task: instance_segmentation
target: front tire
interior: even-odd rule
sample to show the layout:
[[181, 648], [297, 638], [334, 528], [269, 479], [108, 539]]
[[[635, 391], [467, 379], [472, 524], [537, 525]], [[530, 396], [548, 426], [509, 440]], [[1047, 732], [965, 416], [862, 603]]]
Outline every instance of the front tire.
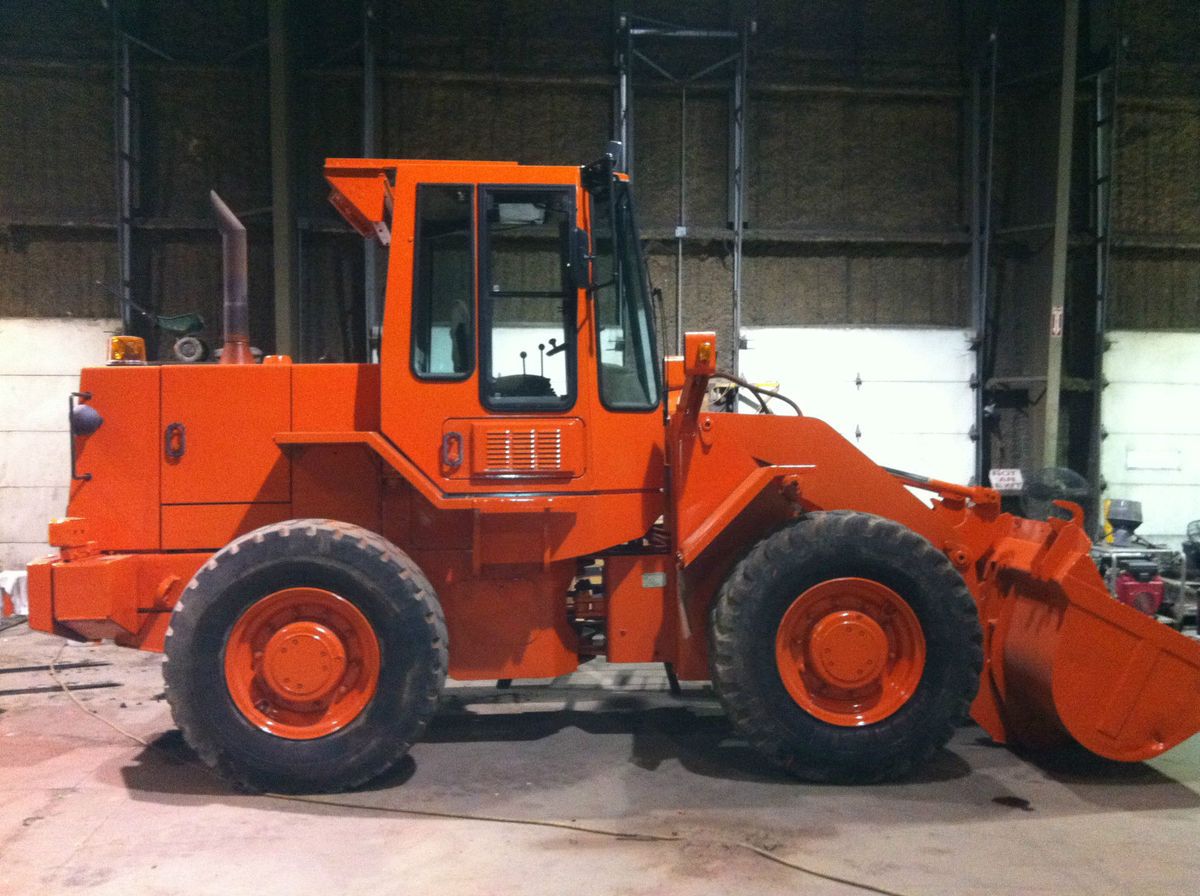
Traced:
[[290, 520], [254, 530], [221, 550], [192, 579], [174, 610], [165, 645], [166, 695], [178, 728], [202, 760], [245, 789], [284, 792], [336, 791], [360, 785], [393, 767], [422, 734], [437, 705], [447, 670], [447, 637], [443, 615], [431, 585], [410, 558], [391, 543], [369, 531], [333, 520]]
[[907, 776], [949, 740], [955, 724], [965, 716], [979, 686], [982, 661], [981, 636], [976, 607], [961, 577], [946, 558], [925, 539], [893, 521], [857, 512], [812, 513], [764, 538], [735, 567], [719, 593], [710, 618], [710, 669], [714, 686], [736, 728], [769, 759], [799, 777], [812, 781], [875, 782]]

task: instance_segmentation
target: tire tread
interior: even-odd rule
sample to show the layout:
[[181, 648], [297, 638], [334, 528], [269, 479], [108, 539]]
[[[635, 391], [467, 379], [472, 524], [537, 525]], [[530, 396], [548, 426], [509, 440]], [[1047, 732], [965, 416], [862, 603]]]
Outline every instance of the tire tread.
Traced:
[[[955, 725], [965, 719], [979, 684], [982, 661], [982, 638], [975, 604], [962, 579], [946, 557], [925, 538], [890, 520], [850, 510], [809, 514], [763, 538], [740, 560], [720, 590], [710, 617], [710, 671], [715, 690], [736, 729], [772, 761], [797, 776], [810, 781], [872, 783], [906, 777], [925, 762], [950, 739]], [[817, 546], [835, 544], [858, 557], [920, 570], [941, 596], [939, 609], [960, 639], [958, 661], [949, 665], [933, 716], [922, 730], [906, 732], [895, 716], [865, 728], [842, 728], [810, 718], [817, 733], [810, 742], [799, 743], [778, 717], [746, 660], [756, 641], [750, 627], [756, 606], [770, 588], [773, 574], [783, 562], [803, 564]], [[908, 749], [896, 750], [893, 744], [908, 744]]]
[[321, 782], [299, 777], [292, 786], [272, 779], [273, 789], [289, 792], [316, 791], [333, 792], [358, 787], [393, 768], [419, 739], [437, 709], [448, 666], [448, 636], [443, 612], [431, 584], [406, 553], [378, 534], [350, 523], [316, 518], [291, 520], [269, 525], [240, 536], [206, 562], [184, 590], [184, 597], [175, 606], [165, 641], [163, 670], [165, 693], [176, 724], [187, 743], [205, 764], [246, 791], [264, 791], [264, 781], [229, 748], [221, 746], [211, 735], [195, 703], [186, 697], [191, 662], [181, 662], [176, 658], [187, 649], [181, 642], [193, 632], [206, 603], [198, 598], [205, 579], [217, 573], [250, 543], [269, 551], [272, 543], [292, 539], [297, 535], [314, 542], [319, 553], [332, 542], [350, 541], [363, 554], [371, 554], [392, 572], [411, 598], [423, 606], [421, 614], [429, 628], [429, 643], [435, 663], [430, 675], [417, 677], [425, 684], [424, 692], [415, 697], [416, 715], [413, 737], [395, 741], [390, 750], [380, 752], [371, 763], [352, 768], [342, 775]]

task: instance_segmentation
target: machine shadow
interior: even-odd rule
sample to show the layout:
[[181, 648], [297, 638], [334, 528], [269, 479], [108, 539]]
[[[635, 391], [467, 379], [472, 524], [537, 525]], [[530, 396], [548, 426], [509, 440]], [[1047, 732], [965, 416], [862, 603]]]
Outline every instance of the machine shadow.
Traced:
[[[773, 765], [734, 733], [726, 716], [712, 711], [707, 704], [645, 707], [636, 697], [618, 697], [607, 700], [601, 708], [476, 713], [450, 701], [433, 719], [418, 747], [425, 749], [448, 744], [534, 743], [574, 729], [590, 735], [624, 735], [630, 740], [628, 763], [652, 773], [667, 763], [676, 762], [690, 775], [719, 780], [833, 791], [839, 786], [814, 785], [791, 776]], [[164, 732], [120, 770], [125, 786], [135, 798], [188, 797], [225, 802], [253, 798], [205, 767], [177, 730]], [[970, 775], [972, 769], [963, 758], [947, 750], [940, 750], [918, 775], [894, 786], [948, 782]], [[392, 769], [355, 790], [360, 793], [384, 791], [405, 786], [418, 774], [418, 763], [410, 754]], [[528, 775], [536, 775], [537, 756], [530, 754]], [[311, 804], [295, 803], [296, 810]]]
[[1200, 807], [1200, 794], [1146, 762], [1125, 763], [1109, 760], [1091, 753], [1076, 743], [1051, 751], [1013, 750], [1019, 758], [1037, 768], [1050, 779], [1066, 787], [1079, 798], [1093, 805], [1112, 810], [1131, 811], [1178, 809], [1194, 810]]
[[[776, 767], [734, 732], [726, 715], [713, 711], [705, 701], [675, 706], [647, 706], [635, 696], [607, 698], [600, 708], [479, 713], [451, 703], [435, 716], [422, 741], [426, 743], [498, 743], [542, 740], [572, 728], [595, 735], [625, 735], [631, 739], [629, 762], [643, 770], [654, 771], [667, 762], [676, 761], [689, 773], [708, 778], [789, 786], [821, 787], [798, 779]], [[909, 779], [906, 784], [950, 781], [968, 775], [972, 770], [961, 757], [941, 749], [916, 777]]]
[[[219, 803], [232, 804], [258, 800], [272, 800], [279, 811], [313, 814], [333, 814], [369, 817], [378, 814], [378, 810], [368, 806], [357, 807], [340, 800], [338, 794], [314, 795], [314, 801], [284, 801], [268, 795], [244, 791], [205, 766], [177, 730], [170, 730], [160, 735], [134, 757], [134, 764], [123, 766], [120, 771], [125, 787], [134, 799], [160, 803]], [[415, 774], [416, 765], [411, 756], [405, 756], [393, 769], [360, 790], [392, 788], [404, 785]], [[332, 800], [334, 805], [322, 806], [316, 800]]]
[[[378, 808], [353, 805], [354, 795], [416, 789], [418, 795], [439, 793], [458, 757], [436, 754], [440, 745], [532, 744], [566, 734], [621, 736], [629, 744], [626, 762], [647, 772], [668, 771], [678, 787], [680, 768], [685, 776], [775, 788], [806, 795], [852, 793], [860, 788], [803, 782], [774, 767], [733, 731], [729, 721], [706, 700], [683, 701], [681, 705], [646, 705], [639, 697], [619, 695], [587, 708], [530, 709], [507, 712], [493, 704], [480, 711], [450, 698], [434, 718], [417, 748], [417, 758], [406, 756], [395, 768], [348, 794], [315, 797], [338, 803], [327, 808], [312, 802], [275, 802], [281, 812], [371, 814]], [[941, 749], [915, 776], [904, 781], [868, 787], [880, 797], [890, 792], [903, 801], [934, 784], [938, 802], [967, 804], [978, 802], [1058, 814], [1078, 814], [1080, 801], [1098, 812], [1200, 808], [1200, 794], [1149, 764], [1109, 762], [1077, 747], [1046, 753], [1013, 752], [982, 738]], [[265, 798], [244, 793], [204, 766], [175, 729], [162, 734], [119, 771], [132, 798], [156, 802], [238, 803]], [[1014, 786], [995, 799], [994, 771], [968, 758], [986, 746], [1008, 755], [1007, 765], [1026, 763], [1071, 791], [1073, 806], [1029, 803]], [[504, 752], [514, 777], [536, 781], [544, 748]], [[620, 762], [620, 757], [601, 751], [592, 762]], [[713, 795], [731, 795], [719, 784]], [[699, 782], [691, 797], [707, 788]], [[423, 763], [429, 763], [425, 776], [418, 774]], [[968, 759], [954, 751], [961, 746]]]

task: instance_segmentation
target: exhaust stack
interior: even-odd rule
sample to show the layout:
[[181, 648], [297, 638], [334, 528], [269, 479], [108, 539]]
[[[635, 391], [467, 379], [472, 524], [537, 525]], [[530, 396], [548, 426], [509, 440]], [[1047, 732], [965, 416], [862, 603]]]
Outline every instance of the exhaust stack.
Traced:
[[247, 238], [244, 226], [214, 190], [210, 192], [210, 200], [216, 214], [222, 238], [223, 264], [223, 344], [220, 364], [248, 364], [253, 363], [249, 337]]

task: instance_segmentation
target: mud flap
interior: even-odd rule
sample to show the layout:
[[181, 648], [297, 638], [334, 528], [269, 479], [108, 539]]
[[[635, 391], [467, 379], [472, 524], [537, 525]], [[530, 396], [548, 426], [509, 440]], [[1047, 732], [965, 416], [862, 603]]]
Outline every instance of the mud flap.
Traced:
[[1090, 542], [1080, 525], [1058, 519], [1043, 523], [1010, 518], [1011, 531], [995, 542], [977, 591], [985, 634], [986, 666], [982, 691], [973, 708], [974, 718], [998, 741], [1045, 749], [1070, 737], [1094, 753], [1114, 760], [1139, 761], [1158, 755], [1200, 731], [1200, 643], [1112, 599], [1090, 557]]

